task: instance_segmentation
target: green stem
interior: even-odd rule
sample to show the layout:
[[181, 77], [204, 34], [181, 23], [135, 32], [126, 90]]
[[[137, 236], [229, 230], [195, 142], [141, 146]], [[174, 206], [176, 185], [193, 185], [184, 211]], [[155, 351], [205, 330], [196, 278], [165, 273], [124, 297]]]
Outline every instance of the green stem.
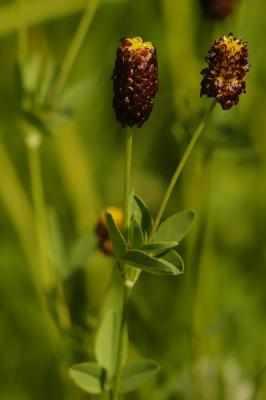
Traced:
[[54, 85], [50, 100], [52, 104], [57, 100], [60, 95], [65, 84], [69, 76], [71, 70], [79, 52], [86, 36], [86, 34], [89, 28], [96, 11], [98, 4], [98, 0], [89, 0], [85, 11], [75, 34], [73, 38], [63, 62], [61, 68], [59, 75]]
[[123, 351], [124, 345], [124, 340], [126, 332], [127, 320], [127, 304], [130, 291], [126, 286], [124, 286], [123, 295], [122, 314], [120, 324], [118, 343], [118, 350], [116, 362], [116, 367], [113, 392], [111, 392], [111, 399], [114, 400], [118, 400], [119, 396], [120, 382], [121, 380]]
[[[120, 322], [118, 342], [115, 374], [114, 381], [114, 387], [110, 394], [111, 400], [118, 400], [122, 368], [122, 361], [124, 342], [125, 333], [126, 327], [126, 322], [127, 303], [130, 290], [124, 282], [123, 292], [122, 307], [122, 314]], [[125, 158], [124, 186], [124, 206], [123, 215], [124, 223], [123, 222], [125, 234], [127, 234], [130, 222], [130, 204], [131, 182], [131, 171], [132, 149], [133, 137], [132, 130], [127, 129], [126, 137]], [[125, 268], [121, 265], [122, 270]]]
[[64, 296], [64, 290], [61, 283], [57, 283], [52, 268], [49, 258], [49, 236], [47, 222], [46, 210], [43, 186], [40, 155], [41, 136], [37, 133], [28, 133], [26, 141], [29, 157], [30, 176], [35, 218], [36, 224], [36, 228], [39, 250], [39, 260], [41, 272], [45, 290], [48, 291], [57, 285], [58, 291], [57, 311], [59, 316], [61, 325], [67, 329], [71, 327], [71, 321], [68, 308]]
[[131, 169], [132, 149], [132, 145], [133, 139], [132, 130], [128, 129], [127, 128], [126, 145], [126, 154], [125, 165], [124, 186], [124, 231], [126, 232], [129, 226], [130, 220], [130, 203], [131, 181]]
[[204, 129], [206, 125], [208, 119], [210, 115], [216, 104], [216, 101], [214, 101], [203, 117], [199, 124], [195, 130], [193, 135], [174, 173], [170, 182], [164, 195], [156, 217], [152, 229], [149, 239], [151, 241], [153, 237], [157, 230], [167, 205], [176, 183], [186, 163], [189, 158], [194, 147], [200, 135]]
[[32, 194], [33, 199], [36, 227], [37, 236], [39, 248], [39, 256], [41, 267], [41, 271], [43, 276], [43, 280], [46, 290], [50, 288], [53, 284], [53, 280], [51, 272], [50, 267], [48, 256], [48, 244], [47, 223], [43, 189], [41, 167], [39, 149], [41, 139], [38, 134], [29, 134], [30, 136], [26, 139], [27, 143], [29, 158], [30, 177]]

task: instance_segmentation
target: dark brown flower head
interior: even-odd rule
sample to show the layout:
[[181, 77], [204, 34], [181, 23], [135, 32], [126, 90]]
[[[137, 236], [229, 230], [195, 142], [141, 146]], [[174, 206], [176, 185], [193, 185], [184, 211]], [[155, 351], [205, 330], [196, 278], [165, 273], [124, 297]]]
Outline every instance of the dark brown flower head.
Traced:
[[119, 208], [114, 207], [110, 207], [106, 209], [101, 213], [101, 214], [95, 229], [96, 235], [97, 235], [99, 240], [98, 244], [99, 248], [104, 254], [109, 255], [113, 255], [113, 250], [111, 241], [108, 233], [107, 226], [105, 218], [105, 211], [107, 211], [112, 214], [112, 216], [117, 225], [120, 230], [123, 228], [123, 213], [121, 209]]
[[214, 97], [224, 110], [230, 109], [233, 105], [238, 103], [240, 94], [245, 91], [245, 78], [246, 74], [249, 70], [247, 43], [238, 38], [234, 37], [231, 32], [228, 36], [224, 36], [216, 40], [210, 49], [206, 58], [209, 67], [202, 70], [201, 73], [203, 77], [201, 84], [201, 96]]
[[153, 107], [155, 95], [158, 89], [158, 69], [156, 51], [151, 42], [143, 42], [139, 36], [132, 38], [126, 38], [121, 40], [121, 44], [117, 51], [117, 55], [114, 69], [112, 77], [113, 81], [113, 105], [116, 115], [116, 119], [121, 123], [123, 127], [131, 127], [137, 125], [139, 128], [149, 117]]
[[222, 20], [226, 18], [233, 10], [235, 5], [236, 0], [201, 0], [202, 9], [205, 16], [211, 19], [218, 19]]

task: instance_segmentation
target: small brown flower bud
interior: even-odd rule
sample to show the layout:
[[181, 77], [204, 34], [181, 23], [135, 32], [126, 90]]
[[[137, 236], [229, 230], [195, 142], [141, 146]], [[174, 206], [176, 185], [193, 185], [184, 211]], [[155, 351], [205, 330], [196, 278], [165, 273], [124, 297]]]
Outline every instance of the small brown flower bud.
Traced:
[[200, 96], [214, 97], [224, 110], [230, 109], [233, 105], [238, 103], [240, 94], [245, 91], [245, 78], [246, 74], [249, 70], [247, 43], [238, 38], [234, 37], [232, 33], [228, 33], [230, 34], [217, 39], [211, 47], [206, 58], [205, 58], [209, 66], [201, 71], [202, 77]]
[[119, 208], [113, 207], [109, 207], [101, 213], [100, 217], [96, 226], [95, 232], [99, 239], [99, 247], [102, 252], [107, 255], [113, 255], [113, 250], [111, 241], [109, 237], [107, 226], [104, 213], [107, 211], [112, 214], [112, 216], [117, 225], [119, 229], [123, 229], [123, 214], [121, 209]]
[[202, 9], [205, 16], [211, 19], [218, 19], [222, 20], [226, 18], [233, 10], [235, 5], [235, 0], [201, 0]]
[[113, 105], [116, 115], [116, 119], [124, 127], [131, 127], [137, 125], [139, 128], [149, 117], [153, 107], [155, 95], [158, 89], [158, 69], [156, 51], [151, 42], [143, 42], [139, 36], [132, 38], [125, 38], [121, 40], [121, 44], [117, 51], [117, 55], [114, 69], [112, 77], [113, 81]]

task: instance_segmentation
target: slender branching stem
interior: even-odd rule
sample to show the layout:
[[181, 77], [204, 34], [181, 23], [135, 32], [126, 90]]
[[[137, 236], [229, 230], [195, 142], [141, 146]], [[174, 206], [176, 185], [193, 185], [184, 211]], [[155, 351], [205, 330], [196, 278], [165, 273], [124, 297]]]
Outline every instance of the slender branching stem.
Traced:
[[98, 6], [99, 0], [89, 0], [86, 9], [80, 22], [76, 32], [71, 42], [61, 67], [57, 80], [56, 80], [52, 91], [50, 100], [52, 104], [57, 100], [61, 93], [68, 78], [75, 61], [84, 41], [85, 38]]
[[200, 135], [204, 129], [211, 113], [214, 108], [216, 101], [211, 104], [211, 105], [205, 114], [195, 130], [189, 143], [179, 163], [178, 164], [176, 169], [164, 194], [162, 201], [155, 219], [149, 239], [151, 241], [156, 232], [160, 223], [162, 217], [165, 211], [167, 205], [176, 183], [186, 163], [189, 158], [194, 147]]

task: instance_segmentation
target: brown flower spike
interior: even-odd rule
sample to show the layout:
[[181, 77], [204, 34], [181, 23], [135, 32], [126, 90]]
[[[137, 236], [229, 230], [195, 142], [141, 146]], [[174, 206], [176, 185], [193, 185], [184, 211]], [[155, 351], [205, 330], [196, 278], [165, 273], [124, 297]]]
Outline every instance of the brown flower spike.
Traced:
[[108, 233], [107, 226], [105, 218], [105, 211], [107, 211], [112, 214], [112, 216], [117, 225], [119, 229], [123, 229], [123, 213], [121, 209], [119, 208], [113, 207], [109, 207], [101, 213], [100, 217], [96, 226], [95, 232], [98, 237], [99, 241], [98, 245], [100, 250], [105, 254], [108, 255], [113, 255], [113, 249], [111, 241]]
[[228, 33], [230, 34], [217, 39], [211, 47], [206, 58], [205, 58], [209, 66], [201, 71], [202, 77], [200, 96], [214, 97], [224, 110], [230, 109], [234, 105], [238, 103], [240, 94], [245, 91], [245, 78], [246, 74], [249, 70], [247, 43], [238, 38], [234, 37], [232, 33]]
[[233, 10], [235, 6], [236, 1], [234, 0], [201, 0], [201, 3], [204, 15], [209, 18], [214, 19], [222, 20], [226, 18]]
[[156, 50], [151, 42], [143, 42], [141, 37], [134, 37], [132, 38], [125, 38], [121, 40], [121, 44], [117, 51], [117, 55], [114, 69], [112, 77], [113, 81], [113, 105], [116, 115], [116, 119], [124, 127], [131, 127], [137, 125], [139, 128], [149, 117], [153, 107], [155, 95], [158, 89], [158, 68]]

